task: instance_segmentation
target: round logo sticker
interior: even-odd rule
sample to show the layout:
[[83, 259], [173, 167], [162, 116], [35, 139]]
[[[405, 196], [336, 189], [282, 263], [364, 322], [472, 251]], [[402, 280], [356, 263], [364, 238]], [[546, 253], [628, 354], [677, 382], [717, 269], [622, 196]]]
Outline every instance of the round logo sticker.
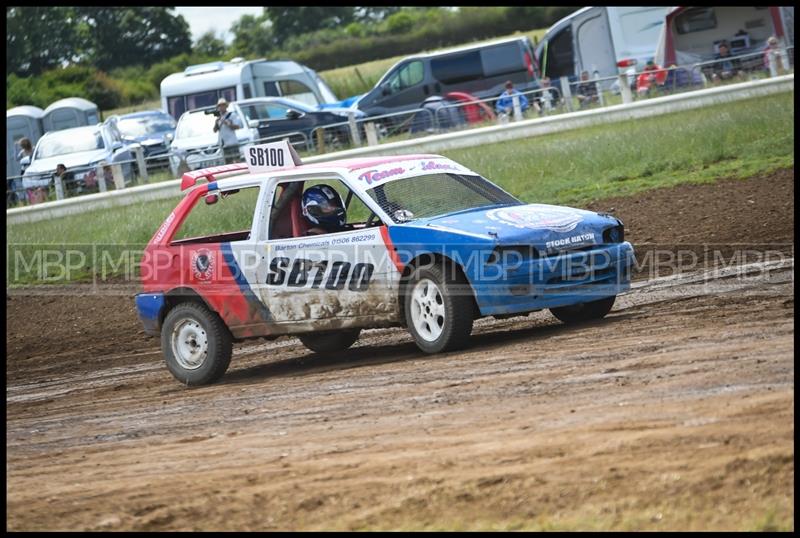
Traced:
[[192, 253], [192, 270], [196, 279], [201, 280], [208, 280], [212, 278], [214, 270], [214, 263], [213, 252], [206, 249], [202, 249]]
[[573, 210], [551, 206], [535, 205], [531, 204], [524, 206], [515, 206], [495, 209], [488, 212], [487, 217], [492, 220], [511, 226], [524, 229], [544, 229], [562, 233], [572, 231], [583, 219]]

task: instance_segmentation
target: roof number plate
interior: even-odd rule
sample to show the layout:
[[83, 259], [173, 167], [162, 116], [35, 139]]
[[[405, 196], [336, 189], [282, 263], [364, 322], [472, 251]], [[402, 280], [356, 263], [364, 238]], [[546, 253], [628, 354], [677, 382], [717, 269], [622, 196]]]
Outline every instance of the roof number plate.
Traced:
[[287, 139], [276, 142], [245, 147], [245, 158], [248, 168], [251, 173], [259, 173], [295, 167], [295, 163], [290, 151]]

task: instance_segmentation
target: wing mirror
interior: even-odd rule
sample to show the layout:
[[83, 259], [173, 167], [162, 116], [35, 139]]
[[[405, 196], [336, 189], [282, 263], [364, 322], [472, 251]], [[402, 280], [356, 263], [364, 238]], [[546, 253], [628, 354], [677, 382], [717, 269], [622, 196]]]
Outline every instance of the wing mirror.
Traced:
[[286, 115], [287, 119], [291, 120], [295, 120], [300, 118], [303, 115], [301, 113], [295, 110], [288, 110]]
[[248, 121], [248, 126], [251, 128], [257, 128], [259, 125], [259, 120], [255, 119], [252, 119]]
[[213, 205], [217, 203], [219, 199], [219, 196], [215, 193], [210, 193], [212, 194], [207, 194], [204, 199], [206, 205]]
[[387, 86], [382, 86], [381, 91], [382, 95], [385, 96], [389, 95], [391, 93], [391, 89]]
[[122, 142], [118, 140], [114, 140], [111, 145], [112, 150], [118, 150], [122, 148], [123, 147], [123, 143]]

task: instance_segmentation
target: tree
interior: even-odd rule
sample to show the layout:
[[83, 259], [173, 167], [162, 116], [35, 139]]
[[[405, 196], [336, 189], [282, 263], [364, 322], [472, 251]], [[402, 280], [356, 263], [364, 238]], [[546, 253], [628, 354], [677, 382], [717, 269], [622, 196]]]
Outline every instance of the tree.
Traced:
[[259, 16], [244, 15], [232, 24], [230, 30], [234, 37], [230, 49], [234, 54], [244, 56], [258, 56], [267, 55], [272, 48], [272, 42], [273, 36], [269, 21], [265, 13]]
[[76, 16], [74, 8], [58, 6], [48, 7], [15, 7], [7, 8], [7, 74], [14, 73], [21, 76], [37, 75], [49, 68], [61, 66], [76, 59], [76, 55], [80, 47], [76, 27]]
[[78, 31], [82, 41], [85, 60], [101, 70], [108, 70], [116, 67], [139, 64], [148, 66], [176, 55], [190, 52], [192, 44], [188, 24], [182, 16], [171, 13], [172, 7], [127, 7], [123, 8], [101, 7], [79, 7], [75, 9], [81, 18]]
[[222, 57], [226, 51], [226, 46], [224, 40], [216, 36], [213, 30], [209, 30], [198, 38], [193, 48], [195, 54], [217, 58]]
[[273, 41], [279, 48], [289, 37], [324, 29], [329, 29], [346, 26], [355, 19], [355, 8], [351, 6], [328, 6], [294, 7], [281, 6], [264, 8], [267, 16], [271, 22], [274, 37]]

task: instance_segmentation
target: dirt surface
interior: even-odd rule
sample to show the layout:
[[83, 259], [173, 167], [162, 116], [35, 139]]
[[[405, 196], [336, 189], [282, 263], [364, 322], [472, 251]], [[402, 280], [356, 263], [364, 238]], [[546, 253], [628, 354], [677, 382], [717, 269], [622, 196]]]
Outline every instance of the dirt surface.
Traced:
[[321, 529], [485, 529], [794, 529], [794, 400], [793, 169], [751, 179], [682, 186], [592, 204], [592, 210], [613, 209], [626, 223], [627, 238], [634, 244], [766, 244], [785, 255], [753, 261], [745, 273], [735, 264], [697, 264], [676, 277], [644, 270], [605, 320], [568, 328], [546, 312], [504, 320], [478, 320], [468, 350], [434, 356], [419, 354], [406, 330], [367, 330], [351, 351], [331, 358], [310, 353], [292, 338], [238, 344], [230, 370], [217, 386], [187, 389], [172, 379], [163, 364], [157, 340], [143, 335], [129, 295], [80, 293], [80, 287], [37, 295], [7, 294], [7, 525], [10, 530]]

